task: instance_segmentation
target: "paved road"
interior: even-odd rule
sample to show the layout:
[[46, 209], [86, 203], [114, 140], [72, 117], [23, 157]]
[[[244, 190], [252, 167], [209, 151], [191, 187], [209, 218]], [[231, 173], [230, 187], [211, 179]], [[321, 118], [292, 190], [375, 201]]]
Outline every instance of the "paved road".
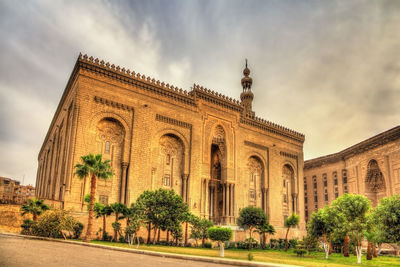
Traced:
[[228, 265], [217, 264], [168, 258], [116, 251], [70, 244], [40, 240], [36, 240], [26, 239], [19, 237], [0, 235], [0, 266], [55, 266], [136, 266], [145, 267], [160, 266], [164, 267], [197, 266], [203, 267], [207, 266], [212, 267], [223, 267]]

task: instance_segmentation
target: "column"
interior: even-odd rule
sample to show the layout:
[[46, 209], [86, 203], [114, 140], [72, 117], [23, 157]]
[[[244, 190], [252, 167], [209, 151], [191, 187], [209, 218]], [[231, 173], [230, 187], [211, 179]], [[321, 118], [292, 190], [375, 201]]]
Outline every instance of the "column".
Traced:
[[182, 178], [183, 192], [182, 197], [185, 203], [186, 201], [187, 203], [187, 186], [188, 174], [183, 174]]
[[121, 165], [122, 170], [121, 179], [120, 196], [120, 203], [126, 204], [126, 172], [128, 164], [127, 162], [122, 162]]
[[223, 204], [222, 213], [223, 221], [225, 221], [226, 213], [226, 184], [224, 183], [222, 184], [223, 200]]

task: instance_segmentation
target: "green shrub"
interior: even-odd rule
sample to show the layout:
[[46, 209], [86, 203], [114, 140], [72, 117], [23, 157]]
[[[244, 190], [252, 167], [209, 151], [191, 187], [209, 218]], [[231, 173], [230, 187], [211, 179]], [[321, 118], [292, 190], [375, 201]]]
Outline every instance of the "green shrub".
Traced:
[[[70, 216], [68, 212], [64, 210], [52, 210], [43, 214], [38, 221], [36, 225], [33, 225], [32, 230], [32, 234], [39, 236], [55, 238], [59, 238], [64, 237], [64, 238], [71, 237], [74, 232], [74, 227], [77, 227], [78, 222], [74, 217]], [[68, 232], [68, 236], [64, 233]]]
[[318, 249], [318, 238], [313, 236], [309, 234], [303, 238], [303, 243], [304, 247], [308, 252], [309, 254], [314, 251], [317, 251]]
[[82, 233], [84, 228], [84, 227], [83, 223], [79, 222], [77, 222], [73, 227], [73, 237], [74, 239], [78, 239]]
[[297, 242], [298, 244], [298, 239], [296, 238], [294, 239], [290, 239], [288, 243], [289, 243], [289, 248], [296, 248]]
[[297, 254], [298, 257], [302, 257], [306, 254], [307, 250], [305, 249], [304, 242], [302, 241], [298, 241], [296, 246], [294, 250], [294, 253]]
[[36, 226], [36, 222], [33, 222], [35, 221], [29, 219], [25, 219], [23, 222], [23, 224], [21, 226], [22, 229], [21, 234], [26, 235], [33, 235], [34, 227]]
[[252, 253], [248, 253], [248, 260], [251, 261], [254, 259], [254, 255]]
[[205, 248], [212, 248], [212, 243], [210, 242], [205, 242], [204, 245]]
[[227, 241], [229, 241], [232, 235], [232, 231], [230, 228], [216, 227], [210, 227], [208, 230], [208, 234], [211, 240], [222, 242]]

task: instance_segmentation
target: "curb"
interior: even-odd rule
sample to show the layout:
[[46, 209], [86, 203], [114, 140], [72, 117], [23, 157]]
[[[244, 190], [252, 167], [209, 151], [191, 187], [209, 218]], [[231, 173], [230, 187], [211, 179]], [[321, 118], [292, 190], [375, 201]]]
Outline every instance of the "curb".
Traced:
[[241, 260], [216, 258], [212, 257], [199, 256], [179, 254], [161, 252], [157, 252], [144, 250], [116, 247], [98, 244], [94, 244], [81, 242], [76, 242], [67, 240], [57, 239], [42, 237], [23, 235], [10, 233], [0, 233], [0, 236], [10, 236], [18, 238], [37, 240], [42, 240], [54, 242], [64, 243], [89, 247], [105, 249], [124, 252], [131, 253], [142, 254], [152, 256], [172, 258], [178, 259], [195, 261], [229, 265], [236, 266], [273, 267], [284, 267], [295, 266], [297, 265], [292, 265], [273, 263], [253, 262]]

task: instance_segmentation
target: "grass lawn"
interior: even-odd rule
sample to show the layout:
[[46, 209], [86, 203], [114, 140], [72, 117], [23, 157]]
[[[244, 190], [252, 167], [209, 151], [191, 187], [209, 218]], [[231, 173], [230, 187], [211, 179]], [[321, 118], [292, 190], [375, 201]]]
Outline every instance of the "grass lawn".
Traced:
[[[366, 261], [366, 255], [363, 256], [361, 265], [357, 264], [357, 257], [352, 255], [350, 257], [346, 258], [339, 254], [334, 254], [330, 255], [328, 260], [325, 260], [325, 253], [315, 253], [301, 257], [297, 257], [291, 249], [287, 252], [274, 250], [263, 250], [255, 249], [251, 251], [254, 257], [253, 261], [277, 263], [298, 265], [305, 266], [367, 266], [400, 266], [400, 258], [384, 256], [380, 256], [370, 261]], [[155, 245], [149, 245], [143, 244], [138, 248], [141, 250], [145, 250], [170, 253], [204, 256], [215, 257], [219, 257], [219, 249], [195, 248], [175, 247]], [[225, 258], [247, 260], [248, 254], [248, 250], [229, 249], [225, 251]], [[127, 248], [136, 249], [136, 245], [130, 246], [124, 243], [116, 243], [101, 241], [92, 241], [92, 243]]]

